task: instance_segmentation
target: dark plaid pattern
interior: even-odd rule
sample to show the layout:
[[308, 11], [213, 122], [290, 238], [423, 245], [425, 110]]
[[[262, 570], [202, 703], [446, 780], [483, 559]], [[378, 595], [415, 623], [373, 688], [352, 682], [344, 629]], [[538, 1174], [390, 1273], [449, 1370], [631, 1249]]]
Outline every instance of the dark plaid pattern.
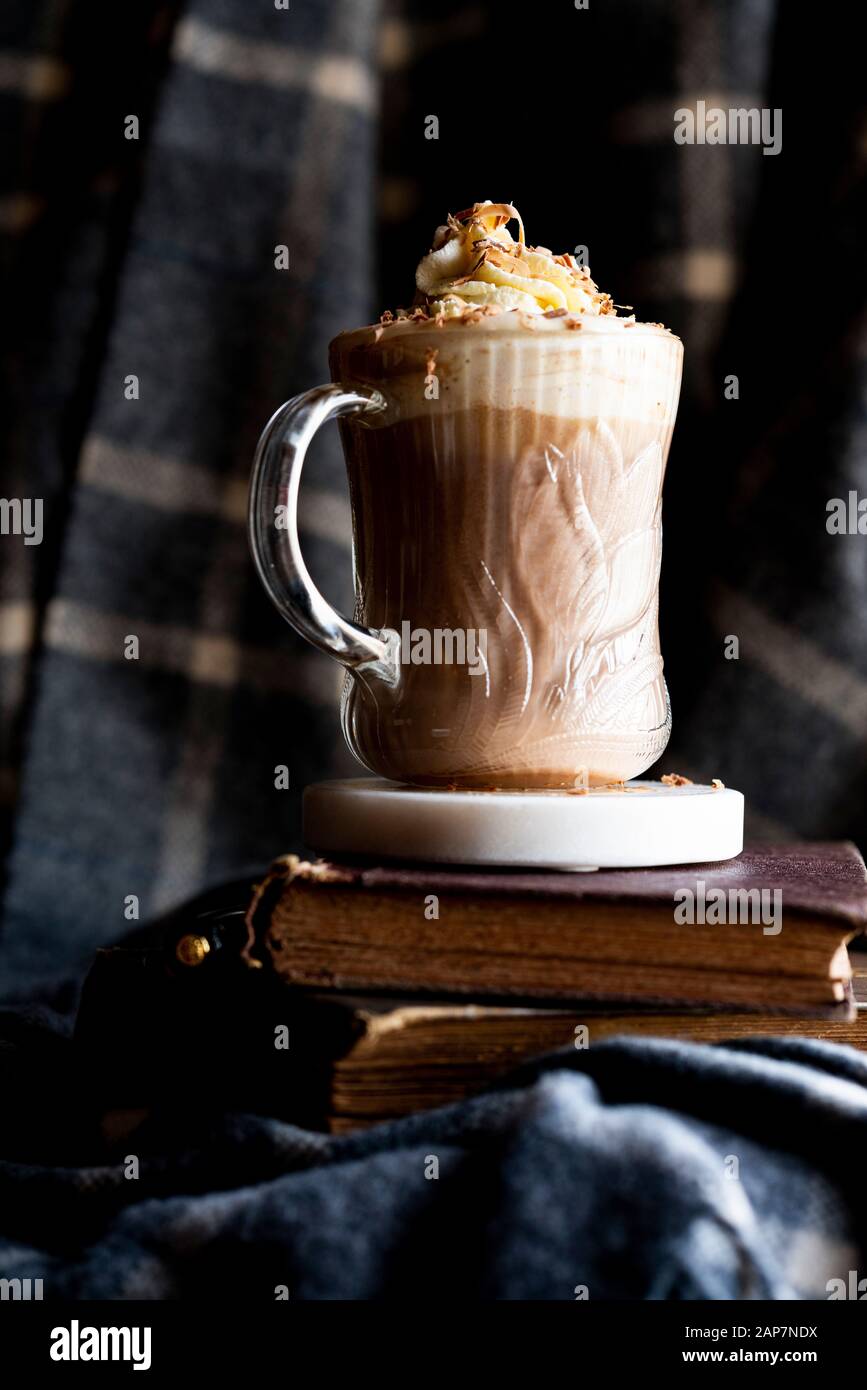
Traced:
[[[259, 428], [282, 399], [323, 379], [329, 337], [410, 296], [413, 263], [446, 210], [482, 197], [516, 199], [533, 239], [557, 248], [586, 243], [596, 280], [644, 318], [664, 320], [685, 339], [687, 371], [667, 490], [662, 638], [674, 708], [674, 738], [664, 766], [743, 788], [758, 830], [864, 839], [867, 703], [864, 537], [828, 537], [824, 502], [866, 485], [863, 442], [864, 302], [859, 51], [845, 7], [806, 13], [770, 0], [628, 0], [583, 11], [544, 0], [513, 25], [500, 5], [339, 0], [172, 0], [106, 5], [74, 0], [7, 0], [0, 23], [0, 102], [4, 125], [0, 227], [4, 281], [2, 495], [45, 498], [46, 532], [42, 547], [0, 536], [0, 695], [3, 715], [2, 788], [9, 828], [2, 959], [17, 981], [81, 962], [95, 943], [119, 935], [129, 894], [145, 917], [209, 882], [250, 870], [297, 843], [302, 784], [349, 766], [338, 731], [338, 671], [287, 631], [256, 586], [242, 524], [248, 464]], [[304, 537], [311, 570], [332, 599], [349, 602], [349, 529], [341, 464], [333, 435], [310, 460]], [[783, 152], [765, 157], [757, 146], [676, 146], [672, 112], [702, 97], [711, 105], [783, 108]], [[274, 767], [289, 765], [291, 790], [274, 789]], [[726, 374], [738, 374], [740, 399], [724, 400]], [[739, 636], [739, 661], [724, 659], [725, 635]], [[427, 115], [439, 116], [440, 139], [424, 139]], [[274, 248], [289, 247], [289, 270], [275, 269]], [[123, 657], [127, 637], [139, 638], [138, 660]], [[139, 118], [138, 140], [124, 138], [129, 114]], [[139, 400], [125, 398], [128, 376], [139, 377]]]

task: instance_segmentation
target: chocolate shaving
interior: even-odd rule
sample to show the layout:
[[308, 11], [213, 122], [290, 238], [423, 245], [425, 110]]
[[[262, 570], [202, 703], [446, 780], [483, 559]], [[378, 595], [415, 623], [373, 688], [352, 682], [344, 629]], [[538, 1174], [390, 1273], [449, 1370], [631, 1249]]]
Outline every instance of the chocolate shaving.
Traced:
[[503, 225], [513, 218], [520, 220], [518, 212], [511, 204], [501, 203], [480, 204], [476, 203], [470, 208], [464, 210], [454, 215], [454, 220], [458, 223], [469, 221], [475, 221], [482, 217], [496, 216], [498, 225]]
[[477, 262], [467, 274], [448, 281], [453, 286], [462, 285], [467, 283], [473, 279], [476, 272], [487, 259], [488, 252], [486, 249], [482, 254]]
[[[434, 310], [433, 304], [443, 300], [454, 300], [456, 311], [447, 317], [473, 324], [489, 313], [517, 312], [520, 321], [530, 328], [537, 326], [539, 317], [552, 318], [567, 317], [567, 327], [579, 329], [582, 323], [567, 315], [581, 316], [588, 312], [600, 315], [613, 315], [632, 307], [615, 304], [611, 296], [598, 290], [587, 266], [581, 265], [572, 253], [555, 254], [546, 246], [528, 247], [525, 243], [523, 223], [517, 210], [511, 203], [477, 203], [456, 213], [449, 213], [445, 223], [436, 229], [432, 251], [441, 250], [452, 238], [459, 241], [463, 260], [474, 262], [468, 272], [442, 281], [426, 292], [418, 291], [411, 310], [397, 310], [397, 320], [443, 325], [446, 316], [441, 309]], [[541, 285], [540, 291], [528, 288], [542, 312], [530, 319], [520, 310], [508, 310], [499, 304], [481, 305], [461, 295], [460, 290], [474, 279], [485, 263], [523, 281], [528, 277]], [[578, 291], [592, 302], [585, 309], [582, 305], [544, 310], [545, 300], [555, 297], [546, 293], [545, 285], [549, 278], [569, 295]], [[506, 231], [500, 239], [500, 229], [513, 218], [517, 221], [519, 230], [515, 241]], [[527, 264], [534, 254], [548, 262], [548, 268], [541, 266], [538, 273]], [[385, 324], [393, 322], [395, 316], [387, 311], [380, 319]], [[554, 265], [565, 273], [561, 276], [549, 274]], [[496, 284], [500, 277], [488, 275]]]

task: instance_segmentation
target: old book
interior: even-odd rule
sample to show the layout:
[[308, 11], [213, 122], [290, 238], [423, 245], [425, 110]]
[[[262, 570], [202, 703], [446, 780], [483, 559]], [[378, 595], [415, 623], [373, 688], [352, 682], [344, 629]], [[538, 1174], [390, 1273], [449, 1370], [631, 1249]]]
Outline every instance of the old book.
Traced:
[[307, 1122], [337, 1134], [466, 1098], [498, 1080], [524, 1061], [562, 1048], [589, 1047], [615, 1036], [655, 1036], [710, 1043], [761, 1035], [810, 1037], [867, 1049], [867, 966], [861, 965], [854, 993], [861, 1002], [832, 1006], [819, 1017], [708, 1010], [674, 1011], [639, 1009], [623, 1012], [594, 1005], [538, 1009], [445, 1003], [392, 1002], [371, 997], [309, 995], [294, 1018], [293, 1033], [297, 1074], [311, 1083], [297, 1092]]
[[254, 947], [289, 985], [378, 993], [408, 993], [492, 1003], [615, 1001], [801, 1011], [821, 1008], [845, 1000], [851, 974], [845, 943], [867, 925], [867, 872], [858, 850], [847, 842], [753, 847], [727, 863], [657, 869], [565, 873], [308, 863], [291, 856], [277, 862], [261, 887], [249, 920]]

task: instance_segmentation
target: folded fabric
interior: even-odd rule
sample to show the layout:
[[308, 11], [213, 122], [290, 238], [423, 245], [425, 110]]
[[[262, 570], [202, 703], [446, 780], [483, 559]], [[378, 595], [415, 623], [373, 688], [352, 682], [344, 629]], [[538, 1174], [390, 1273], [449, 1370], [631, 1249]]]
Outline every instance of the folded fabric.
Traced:
[[865, 1269], [864, 1167], [867, 1156], [867, 1059], [850, 1049], [804, 1040], [756, 1039], [734, 1046], [710, 1047], [652, 1039], [623, 1039], [542, 1059], [472, 1100], [348, 1136], [330, 1137], [257, 1115], [153, 1114], [120, 1143], [97, 1139], [84, 1121], [93, 1100], [63, 1093], [65, 1043], [55, 1035], [46, 1043], [46, 1020], [8, 1016], [1, 1100], [6, 1138], [0, 1173], [0, 1277], [42, 1279], [45, 1299], [123, 1298], [382, 1299], [825, 1299], [853, 1286], [851, 1272]]

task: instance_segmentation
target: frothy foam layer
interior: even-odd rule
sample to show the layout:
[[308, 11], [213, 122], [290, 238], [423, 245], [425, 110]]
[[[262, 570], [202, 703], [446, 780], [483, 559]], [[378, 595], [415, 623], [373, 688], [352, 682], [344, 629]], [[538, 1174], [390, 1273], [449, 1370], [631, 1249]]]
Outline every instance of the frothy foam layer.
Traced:
[[552, 319], [505, 313], [471, 322], [456, 318], [441, 324], [402, 321], [384, 333], [370, 327], [339, 335], [331, 345], [331, 375], [345, 384], [379, 389], [388, 407], [377, 422], [384, 424], [411, 417], [440, 415], [445, 411], [485, 408], [522, 409], [557, 418], [586, 419], [600, 416], [659, 423], [673, 418], [677, 402], [682, 355], [681, 341], [664, 329], [604, 315], [584, 318], [571, 330], [564, 315]]

